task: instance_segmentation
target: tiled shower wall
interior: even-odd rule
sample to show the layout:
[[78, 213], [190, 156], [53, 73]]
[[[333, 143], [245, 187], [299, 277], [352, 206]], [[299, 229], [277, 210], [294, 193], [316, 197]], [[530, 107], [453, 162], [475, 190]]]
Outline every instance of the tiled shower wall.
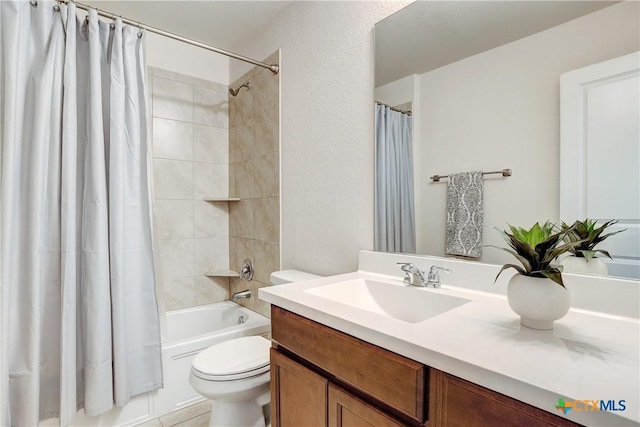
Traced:
[[[279, 153], [279, 76], [266, 69], [256, 67], [230, 85], [235, 86], [249, 81], [251, 85], [250, 90], [242, 89], [236, 97], [229, 97], [230, 130], [229, 159], [230, 174], [229, 185], [229, 194], [241, 198], [239, 202], [230, 203], [229, 220], [229, 243], [230, 265], [232, 270], [239, 270], [245, 257], [251, 259], [254, 264], [254, 278], [252, 283], [231, 278], [231, 292], [236, 292], [247, 288], [252, 290], [252, 298], [238, 301], [247, 307], [269, 317], [269, 305], [258, 299], [257, 289], [268, 285], [271, 272], [280, 268]], [[263, 61], [271, 64], [280, 62], [278, 51]]]
[[159, 289], [163, 293], [166, 309], [170, 310], [226, 300], [229, 296], [229, 282], [227, 278], [210, 278], [203, 276], [206, 271], [229, 269], [229, 220], [227, 203], [210, 203], [203, 201], [203, 197], [223, 197], [228, 195], [229, 184], [228, 147], [229, 136], [228, 91], [225, 85], [149, 67], [149, 86], [152, 90], [154, 186], [156, 255]]

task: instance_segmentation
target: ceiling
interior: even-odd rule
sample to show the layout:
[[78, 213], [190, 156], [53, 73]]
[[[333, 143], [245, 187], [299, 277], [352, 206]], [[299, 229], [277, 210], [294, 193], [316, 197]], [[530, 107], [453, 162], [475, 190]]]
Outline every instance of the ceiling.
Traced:
[[411, 74], [420, 74], [553, 27], [616, 3], [615, 1], [575, 1], [417, 1], [376, 24], [375, 29], [375, 41], [376, 61], [375, 72], [376, 88]]
[[151, 26], [219, 48], [229, 50], [243, 41], [249, 38], [267, 25], [278, 14], [293, 1], [162, 1], [152, 0], [108, 1], [80, 0], [81, 3]]
[[[422, 73], [552, 27], [615, 3], [610, 1], [418, 1], [376, 24], [376, 87], [410, 74]], [[224, 1], [138, 0], [80, 0], [85, 4], [170, 32], [226, 50], [232, 50], [266, 26], [293, 1], [254, 1], [246, 0]]]

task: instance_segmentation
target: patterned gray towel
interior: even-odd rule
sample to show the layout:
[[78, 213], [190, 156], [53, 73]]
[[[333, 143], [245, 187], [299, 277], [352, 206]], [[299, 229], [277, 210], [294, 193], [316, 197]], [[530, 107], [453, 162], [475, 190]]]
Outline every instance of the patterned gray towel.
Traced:
[[481, 171], [472, 171], [453, 174], [449, 176], [448, 185], [446, 238], [446, 253], [452, 255], [459, 255], [469, 257], [480, 257], [482, 252], [483, 206], [483, 176]]

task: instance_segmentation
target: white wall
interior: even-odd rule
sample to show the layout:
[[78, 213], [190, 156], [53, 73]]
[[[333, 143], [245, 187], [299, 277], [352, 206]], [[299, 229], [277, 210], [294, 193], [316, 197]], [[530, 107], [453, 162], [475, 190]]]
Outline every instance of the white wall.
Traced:
[[229, 58], [225, 56], [165, 37], [148, 32], [145, 33], [147, 48], [147, 65], [159, 68], [166, 70], [228, 85], [229, 83]]
[[[373, 28], [375, 23], [410, 2], [292, 2], [267, 28], [233, 50], [260, 60], [281, 47], [281, 268], [296, 268], [320, 274], [332, 274], [356, 270], [359, 249], [371, 249], [373, 245], [373, 110], [374, 69]], [[249, 67], [237, 61], [230, 61], [231, 81], [243, 74]]]
[[[559, 81], [561, 73], [638, 50], [640, 46], [639, 29], [639, 2], [629, 2], [613, 6], [551, 29], [424, 74], [420, 78], [420, 113], [414, 120], [422, 123], [417, 152], [418, 188], [416, 219], [425, 223], [418, 237], [418, 253], [443, 256], [447, 182], [430, 183], [429, 176], [468, 170], [489, 170], [514, 169], [512, 178], [485, 179], [485, 225], [505, 227], [507, 221], [512, 225], [529, 226], [536, 221], [557, 220], [559, 213]], [[482, 261], [499, 263], [504, 259], [501, 251], [485, 247]], [[485, 243], [503, 245], [497, 232], [485, 228]]]
[[374, 93], [375, 100], [391, 106], [396, 106], [414, 101], [416, 85], [419, 75], [413, 74], [402, 78], [379, 87], [375, 88]]

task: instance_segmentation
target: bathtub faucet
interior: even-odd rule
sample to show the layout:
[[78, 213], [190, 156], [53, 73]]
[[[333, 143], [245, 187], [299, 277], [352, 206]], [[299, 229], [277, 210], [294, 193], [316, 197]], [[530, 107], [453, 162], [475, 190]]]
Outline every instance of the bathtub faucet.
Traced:
[[251, 281], [253, 280], [254, 272], [254, 268], [253, 264], [251, 260], [247, 258], [247, 259], [244, 260], [242, 268], [239, 274], [241, 280], [243, 279], [247, 281]]
[[235, 301], [241, 299], [246, 299], [251, 297], [251, 291], [248, 289], [245, 290], [233, 293], [232, 297], [232, 301]]

